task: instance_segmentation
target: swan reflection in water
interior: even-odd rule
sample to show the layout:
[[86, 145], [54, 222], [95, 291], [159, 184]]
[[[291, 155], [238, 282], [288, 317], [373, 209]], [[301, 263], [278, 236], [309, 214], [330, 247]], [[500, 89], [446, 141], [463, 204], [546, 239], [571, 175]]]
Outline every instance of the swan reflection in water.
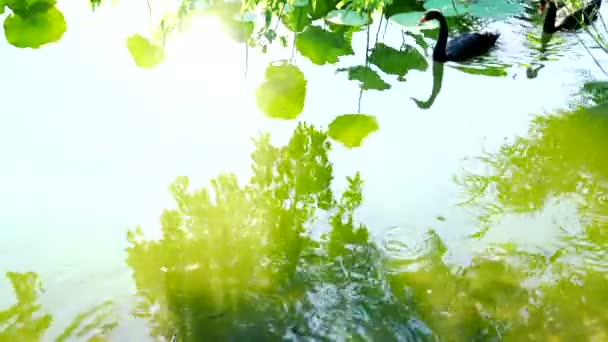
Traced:
[[411, 97], [411, 98], [417, 105], [421, 109], [429, 109], [433, 104], [435, 100], [439, 94], [441, 90], [443, 78], [444, 70], [444, 64], [440, 62], [433, 62], [433, 83], [432, 90], [431, 94], [428, 99], [424, 101]]

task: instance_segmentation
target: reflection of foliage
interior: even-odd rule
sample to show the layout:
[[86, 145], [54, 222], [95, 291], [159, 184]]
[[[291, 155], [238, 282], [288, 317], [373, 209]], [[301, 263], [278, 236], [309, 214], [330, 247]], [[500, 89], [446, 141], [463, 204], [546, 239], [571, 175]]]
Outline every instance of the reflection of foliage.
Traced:
[[425, 71], [428, 67], [428, 63], [425, 57], [416, 49], [414, 47], [408, 46], [403, 50], [400, 51], [393, 48], [382, 43], [377, 43], [369, 57], [369, 61], [380, 68], [384, 73], [396, 75], [401, 79], [406, 75], [408, 71], [413, 69], [416, 70]]
[[528, 136], [517, 138], [513, 144], [503, 145], [496, 154], [489, 154], [482, 159], [493, 168], [494, 174], [490, 176], [481, 176], [473, 174], [466, 175], [462, 180], [471, 197], [468, 202], [482, 203], [484, 196], [496, 192], [495, 211], [499, 206], [514, 212], [528, 212], [541, 210], [549, 196], [559, 196], [569, 194], [578, 194], [585, 205], [600, 206], [602, 195], [608, 191], [603, 185], [608, 178], [608, 161], [604, 156], [604, 152], [608, 146], [608, 125], [607, 106], [603, 105], [590, 109], [580, 109], [573, 112], [536, 118]]
[[[41, 306], [37, 303], [39, 294], [42, 289], [42, 285], [37, 274], [32, 272], [22, 273], [8, 272], [7, 276], [11, 282], [17, 301], [14, 305], [5, 310], [0, 312], [0, 341], [40, 341], [47, 330], [53, 322], [52, 315], [40, 312]], [[111, 301], [107, 301], [76, 316], [72, 322], [55, 341], [62, 342], [71, 337], [82, 337], [89, 336], [89, 341], [102, 338], [110, 332], [118, 323], [113, 317], [114, 313]]]
[[492, 64], [488, 63], [482, 64], [478, 63], [474, 64], [470, 64], [460, 63], [462, 64], [450, 66], [453, 68], [466, 73], [473, 75], [481, 75], [495, 77], [505, 77], [508, 75], [506, 69], [511, 66], [508, 64], [498, 64], [500, 63]]
[[345, 39], [345, 36], [339, 33], [327, 31], [320, 27], [316, 26], [308, 26], [303, 32], [297, 35], [296, 42], [296, 47], [301, 54], [309, 59], [314, 63], [320, 65], [328, 63], [333, 64], [337, 62], [340, 56], [344, 56], [353, 54], [350, 41]]
[[545, 255], [521, 251], [511, 245], [496, 245], [473, 257], [471, 264], [465, 267], [450, 267], [441, 260], [446, 249], [439, 237], [431, 231], [427, 243], [427, 251], [416, 259], [396, 260], [398, 266], [416, 269], [395, 274], [391, 282], [393, 289], [406, 288], [405, 292], [421, 319], [439, 336], [458, 341], [489, 340], [521, 341], [526, 340], [540, 341], [555, 340], [571, 341], [590, 340], [603, 336], [607, 333], [608, 319], [603, 307], [608, 298], [605, 288], [608, 284], [605, 274], [593, 269], [578, 270], [574, 265], [565, 263], [557, 254], [548, 259]]
[[[164, 212], [161, 220], [163, 235], [159, 241], [145, 240], [139, 231], [129, 233], [128, 264], [133, 268], [135, 281], [142, 301], [138, 314], [149, 319], [155, 335], [170, 336], [177, 333], [178, 340], [188, 341], [254, 338], [261, 340], [274, 340], [284, 336], [307, 336], [333, 340], [342, 336], [386, 340], [411, 331], [406, 306], [398, 305], [388, 290], [380, 251], [369, 240], [367, 228], [354, 223], [354, 211], [362, 202], [361, 188], [362, 182], [358, 175], [348, 179], [348, 186], [340, 198], [335, 199], [331, 191], [332, 169], [327, 154], [330, 147], [326, 134], [306, 125], [299, 124], [287, 146], [278, 148], [271, 145], [267, 134], [258, 139], [253, 154], [253, 174], [248, 184], [239, 187], [234, 176], [223, 175], [212, 181], [213, 191], [203, 189], [187, 192], [188, 178], [180, 178], [170, 187], [179, 208]], [[321, 234], [320, 239], [313, 239], [311, 234], [312, 223], [318, 228], [326, 214], [329, 231]]]
[[77, 315], [72, 322], [54, 342], [61, 342], [69, 340], [70, 337], [75, 338], [81, 338], [94, 332], [96, 334], [88, 340], [93, 342], [95, 337], [100, 339], [104, 336], [108, 334], [118, 325], [118, 321], [114, 317], [113, 301], [106, 301], [84, 312]]
[[137, 34], [127, 38], [127, 47], [136, 64], [140, 67], [145, 68], [151, 68], [161, 63], [164, 58], [164, 53], [163, 48], [152, 43], [147, 39]]
[[346, 115], [341, 115], [335, 118], [329, 126], [329, 135], [335, 140], [340, 142], [347, 147], [351, 148], [361, 146], [362, 140], [370, 134], [379, 128], [377, 120], [374, 116], [363, 114], [344, 114]]
[[302, 72], [295, 66], [283, 62], [277, 65], [272, 64], [267, 67], [265, 75], [267, 79], [256, 89], [256, 99], [258, 107], [267, 115], [272, 118], [289, 119], [293, 119], [302, 112], [305, 100], [307, 82]]
[[40, 340], [45, 331], [49, 328], [52, 322], [52, 315], [39, 313], [41, 306], [37, 303], [39, 292], [42, 288], [41, 284], [37, 275], [31, 272], [23, 273], [8, 272], [6, 275], [11, 282], [14, 291], [18, 302], [6, 310], [0, 312], [0, 328], [4, 328], [0, 333], [0, 341], [33, 341]]
[[[577, 222], [584, 228], [579, 234], [562, 229], [560, 247], [550, 256], [542, 245], [543, 252], [538, 255], [516, 251], [513, 247], [500, 253], [499, 259], [517, 259], [519, 267], [500, 270], [500, 278], [515, 278], [511, 283], [526, 288], [525, 296], [495, 298], [492, 291], [485, 291], [484, 298], [493, 300], [495, 327], [500, 327], [500, 334], [514, 340], [603, 340], [607, 334], [608, 318], [603, 308], [608, 280], [605, 272], [608, 268], [605, 256], [607, 243], [608, 213], [607, 198], [608, 162], [604, 152], [608, 146], [608, 106], [604, 104], [591, 108], [583, 108], [536, 118], [526, 136], [516, 138], [514, 142], [500, 147], [496, 153], [487, 153], [480, 159], [491, 168], [488, 174], [467, 173], [459, 180], [470, 197], [466, 204], [479, 206], [482, 210], [481, 222], [485, 224], [491, 219], [497, 219], [506, 213], [513, 215], [541, 212], [552, 199], [565, 200], [576, 205], [578, 212]], [[483, 301], [467, 294], [466, 299], [482, 304], [474, 310], [488, 314]], [[483, 281], [499, 277], [495, 275], [481, 274]], [[481, 288], [500, 288], [501, 284], [491, 283]], [[455, 298], [455, 293], [447, 293], [448, 298]], [[521, 292], [510, 289], [509, 294]], [[446, 293], [444, 286], [440, 293]], [[491, 259], [498, 260], [494, 254]], [[443, 301], [452, 305], [456, 303]]]
[[361, 82], [360, 87], [364, 90], [368, 90], [372, 89], [379, 90], [383, 90], [390, 89], [390, 85], [383, 80], [378, 74], [378, 73], [369, 67], [361, 65], [347, 68], [341, 68], [337, 70], [339, 72], [348, 71], [348, 80], [357, 80]]
[[[465, 204], [479, 206], [483, 211], [482, 220], [487, 222], [505, 212], [516, 213], [540, 212], [550, 199], [567, 199], [577, 206], [579, 221], [584, 229], [584, 237], [592, 242], [592, 245], [601, 246], [608, 242], [608, 223], [606, 219], [608, 210], [605, 199], [608, 194], [608, 163], [604, 152], [608, 147], [608, 106], [604, 104], [588, 109], [580, 109], [555, 115], [537, 117], [527, 137], [519, 137], [511, 144], [504, 145], [495, 153], [489, 153], [481, 159], [493, 169], [490, 175], [469, 173], [458, 179], [470, 196]], [[481, 236], [490, 228], [486, 226], [477, 236]]]
[[608, 82], [604, 81], [594, 81], [592, 82], [588, 82], [583, 85], [583, 90], [585, 94], [585, 97], [591, 100], [596, 104], [601, 104], [608, 103]]
[[5, 5], [13, 12], [7, 16], [4, 22], [5, 37], [10, 44], [20, 48], [37, 48], [48, 43], [57, 42], [63, 35], [66, 30], [66, 25], [63, 14], [55, 6], [55, 0], [26, 1], [8, 0], [2, 0], [0, 3], [0, 12], [4, 12]]

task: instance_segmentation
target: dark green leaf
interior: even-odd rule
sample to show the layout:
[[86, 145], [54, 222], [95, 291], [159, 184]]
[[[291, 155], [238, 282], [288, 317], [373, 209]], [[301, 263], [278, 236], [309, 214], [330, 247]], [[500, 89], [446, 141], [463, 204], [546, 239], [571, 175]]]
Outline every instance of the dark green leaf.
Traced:
[[382, 43], [378, 43], [372, 50], [372, 52], [369, 57], [369, 61], [373, 64], [377, 66], [383, 71], [388, 74], [393, 74], [402, 77], [406, 75], [409, 70], [416, 70], [423, 71], [428, 68], [428, 63], [425, 57], [416, 49], [414, 47], [408, 46], [403, 50], [400, 51], [393, 48]]
[[327, 63], [333, 64], [338, 61], [340, 56], [352, 55], [352, 48], [349, 41], [345, 40], [344, 35], [327, 31], [317, 26], [308, 26], [303, 32], [298, 34], [296, 38], [296, 47], [301, 54], [310, 59], [314, 64], [323, 65]]
[[348, 71], [348, 80], [357, 80], [361, 82], [360, 87], [365, 90], [373, 89], [378, 90], [383, 90], [390, 89], [391, 86], [383, 80], [378, 74], [378, 73], [369, 67], [361, 65], [343, 69], [338, 69], [338, 71]]

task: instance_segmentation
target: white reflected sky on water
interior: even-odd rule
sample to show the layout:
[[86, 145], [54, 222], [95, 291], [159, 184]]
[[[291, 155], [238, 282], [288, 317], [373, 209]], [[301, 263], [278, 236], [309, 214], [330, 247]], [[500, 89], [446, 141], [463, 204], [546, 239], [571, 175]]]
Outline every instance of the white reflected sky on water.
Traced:
[[[269, 59], [289, 58], [291, 49], [272, 48], [267, 56], [250, 53], [248, 79], [243, 85], [244, 47], [226, 40], [213, 20], [197, 20], [188, 32], [169, 41], [166, 61], [154, 70], [141, 70], [134, 65], [125, 46], [126, 36], [145, 29], [148, 21], [146, 1], [106, 5], [92, 14], [85, 2], [59, 2], [69, 27], [61, 41], [35, 50], [14, 48], [6, 43], [0, 44], [4, 71], [0, 89], [3, 98], [0, 119], [0, 226], [0, 271], [39, 271], [47, 291], [43, 299], [60, 324], [80, 310], [106, 297], [125, 298], [132, 292], [129, 273], [123, 262], [127, 228], [139, 224], [151, 232], [158, 228], [158, 218], [163, 208], [174, 206], [166, 189], [176, 175], [189, 175], [194, 186], [200, 186], [221, 172], [235, 172], [244, 182], [250, 171], [251, 137], [262, 131], [270, 132], [274, 143], [285, 144], [298, 122], [267, 120], [256, 108], [253, 94]], [[460, 171], [464, 158], [478, 156], [484, 148], [490, 150], [526, 131], [532, 116], [567, 105], [571, 95], [577, 91], [583, 71], [599, 74], [589, 57], [579, 50], [569, 50], [560, 60], [547, 62], [537, 79], [526, 79], [525, 68], [516, 64], [509, 71], [509, 77], [497, 78], [470, 75], [446, 66], [442, 90], [431, 110], [419, 110], [410, 98], [426, 99], [432, 90], [432, 70], [408, 72], [407, 82], [398, 83], [392, 75], [381, 75], [393, 88], [384, 92], [368, 91], [363, 94], [362, 112], [378, 117], [380, 130], [367, 138], [360, 149], [348, 150], [335, 143], [331, 156], [334, 165], [336, 190], [343, 188], [345, 176], [360, 171], [365, 182], [364, 204], [358, 215], [381, 239], [387, 227], [396, 226], [420, 230], [434, 227], [459, 254], [466, 254], [457, 248], [465, 236], [478, 228], [475, 216], [456, 205], [461, 191], [451, 178]], [[359, 88], [356, 81], [348, 81], [345, 73], [334, 75], [336, 65], [316, 66], [300, 55], [296, 62], [308, 81], [305, 109], [298, 119], [325, 128], [337, 115], [357, 112]], [[528, 63], [532, 52], [523, 44], [525, 29], [515, 21], [493, 24], [503, 32], [496, 57], [514, 63]], [[553, 225], [546, 223], [557, 214], [562, 222], [572, 222], [575, 213], [557, 209], [512, 225], [513, 230], [531, 225], [547, 229], [533, 230], [538, 241]], [[357, 55], [341, 58], [340, 68], [364, 63], [365, 33], [357, 33], [352, 41]], [[401, 44], [401, 32], [389, 25], [384, 42], [396, 48]], [[0, 293], [8, 292], [8, 282], [1, 280]], [[133, 330], [125, 326], [119, 329], [123, 335]]]

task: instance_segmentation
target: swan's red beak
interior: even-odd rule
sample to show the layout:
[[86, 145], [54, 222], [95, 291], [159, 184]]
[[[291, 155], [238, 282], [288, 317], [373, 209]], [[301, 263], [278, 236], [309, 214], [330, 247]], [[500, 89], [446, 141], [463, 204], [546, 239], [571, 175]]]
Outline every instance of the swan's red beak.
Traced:
[[545, 8], [545, 4], [541, 3], [540, 2], [538, 9], [539, 14], [542, 14], [544, 12]]
[[422, 17], [419, 22], [419, 24], [423, 24], [423, 23], [427, 22], [427, 18], [426, 17]]

